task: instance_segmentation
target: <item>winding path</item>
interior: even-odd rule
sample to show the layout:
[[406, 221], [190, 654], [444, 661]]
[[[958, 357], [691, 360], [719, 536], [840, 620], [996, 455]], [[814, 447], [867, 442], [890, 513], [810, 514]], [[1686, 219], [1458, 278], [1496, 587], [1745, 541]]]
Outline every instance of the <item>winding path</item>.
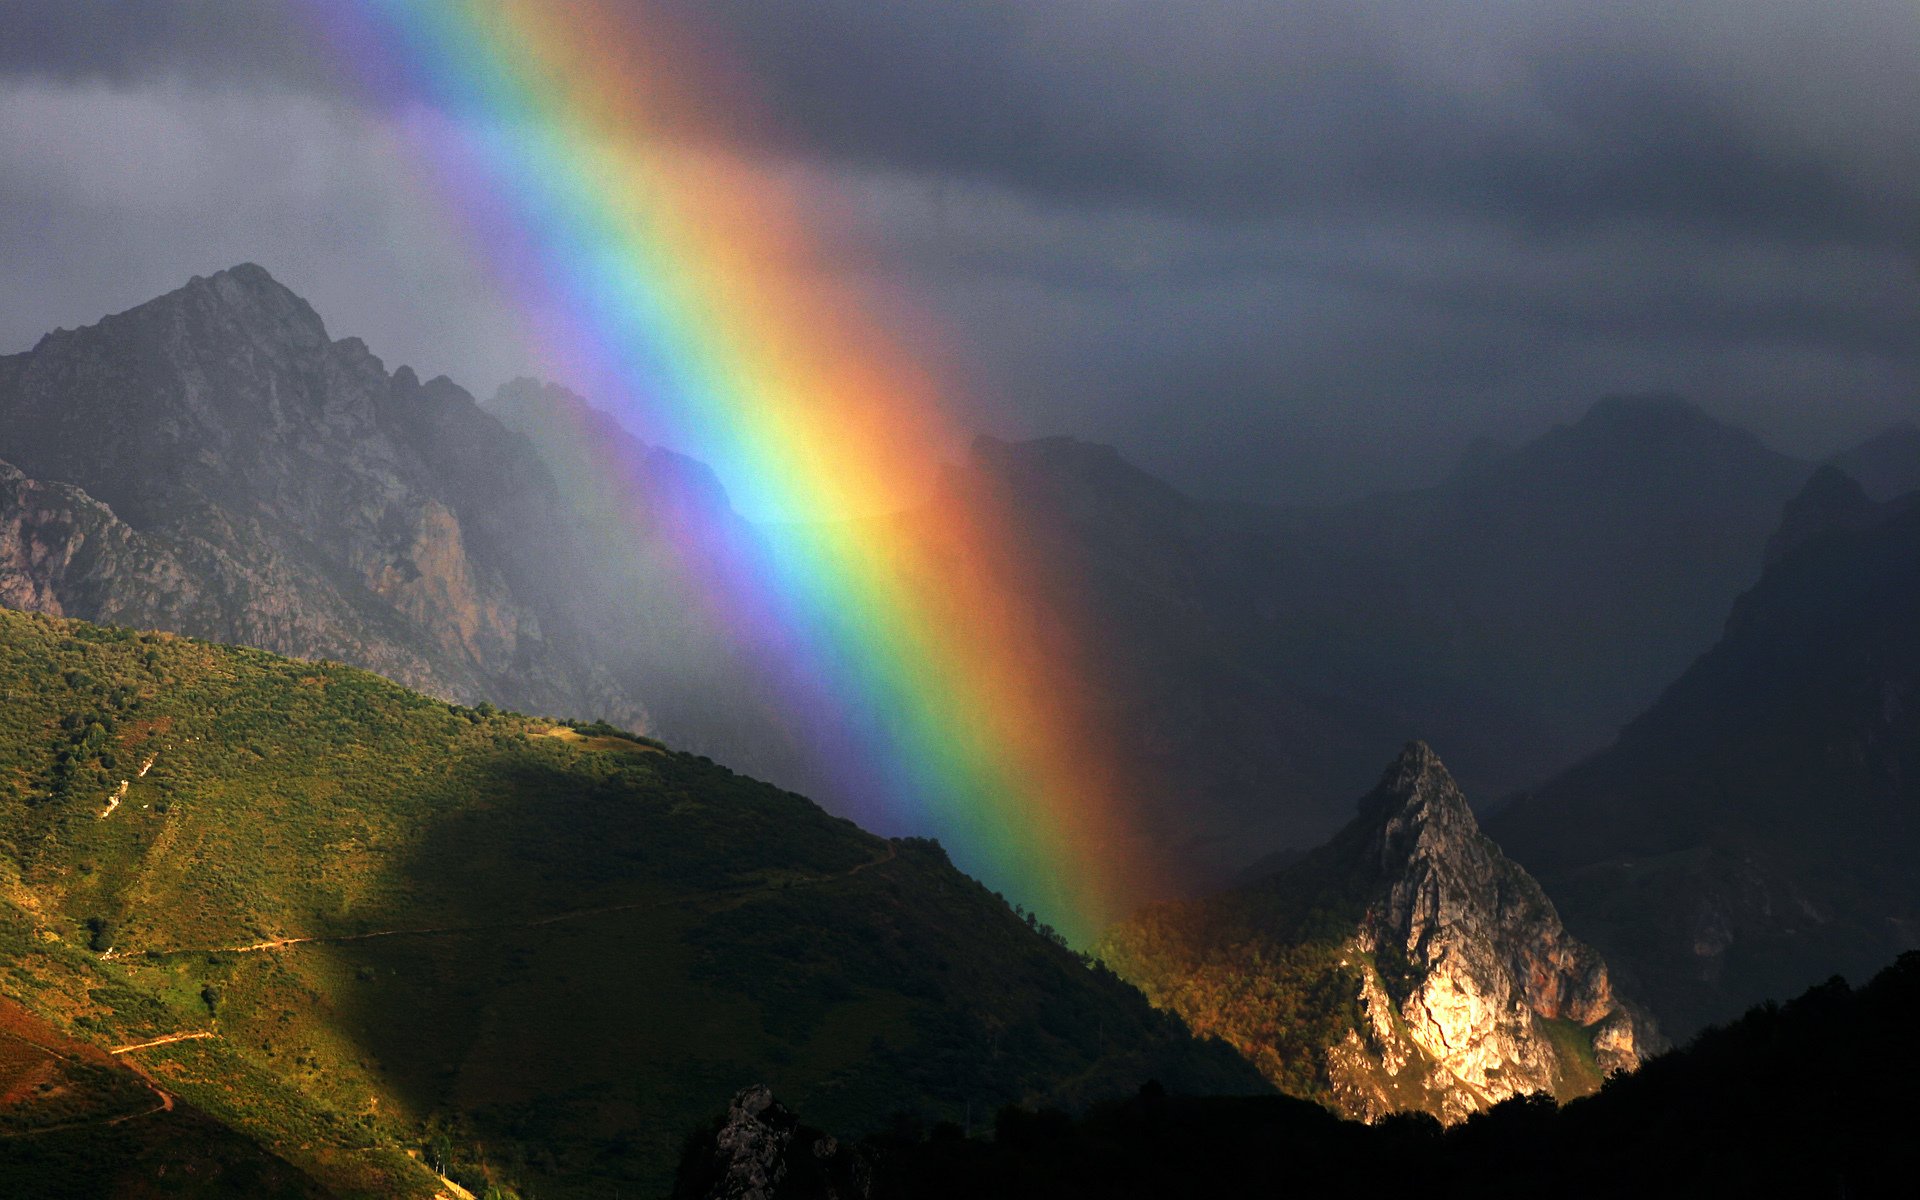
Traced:
[[[126, 1066], [156, 1098], [157, 1103], [151, 1108], [104, 1118], [90, 1118], [30, 1129], [0, 1133], [0, 1138], [19, 1138], [85, 1128], [105, 1128], [143, 1117], [173, 1111], [176, 1098], [163, 1088], [137, 1063], [129, 1061]], [[55, 1059], [76, 1067], [89, 1065], [67, 1053], [8, 1030], [0, 1030], [0, 1035], [30, 1047]], [[180, 1036], [161, 1039], [153, 1044], [186, 1039]], [[184, 1036], [213, 1036], [208, 1033]], [[121, 1049], [109, 1052], [118, 1055]], [[141, 1047], [126, 1047], [133, 1050]]]

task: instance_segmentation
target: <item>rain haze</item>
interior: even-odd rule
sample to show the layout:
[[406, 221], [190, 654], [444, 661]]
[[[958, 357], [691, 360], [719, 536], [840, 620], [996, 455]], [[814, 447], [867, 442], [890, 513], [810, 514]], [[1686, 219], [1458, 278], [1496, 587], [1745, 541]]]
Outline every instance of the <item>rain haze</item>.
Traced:
[[[796, 185], [820, 218], [827, 269], [855, 277], [911, 314], [900, 334], [948, 372], [967, 426], [1006, 437], [1066, 433], [1106, 443], [1195, 494], [1275, 501], [1332, 499], [1437, 476], [1477, 439], [1521, 440], [1616, 392], [1674, 391], [1794, 452], [1815, 456], [1920, 414], [1920, 12], [1910, 0], [1825, 0], [1308, 2], [1093, 0], [816, 0], [657, 0], [726, 58], [743, 94], [731, 149]], [[409, 127], [437, 119], [346, 73], [317, 32], [310, 5], [227, 0], [15, 0], [0, 18], [0, 353], [240, 261], [258, 261], [389, 362], [451, 376], [483, 396], [516, 374], [548, 373], [512, 306], [423, 181]]]

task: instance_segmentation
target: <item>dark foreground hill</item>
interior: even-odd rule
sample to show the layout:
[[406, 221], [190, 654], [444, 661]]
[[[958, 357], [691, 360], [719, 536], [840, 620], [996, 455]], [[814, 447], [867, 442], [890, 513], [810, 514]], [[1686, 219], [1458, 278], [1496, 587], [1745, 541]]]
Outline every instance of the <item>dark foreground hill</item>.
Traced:
[[[1889, 1196], [1912, 1193], [1917, 1166], [1910, 1125], [1912, 1080], [1920, 1067], [1920, 954], [1908, 954], [1856, 992], [1837, 979], [1783, 1006], [1766, 1005], [1562, 1108], [1545, 1099], [1514, 1098], [1447, 1130], [1423, 1115], [1369, 1126], [1340, 1120], [1314, 1104], [1285, 1098], [1177, 1098], [1148, 1087], [1128, 1101], [1099, 1106], [1081, 1117], [1012, 1108], [999, 1114], [991, 1140], [946, 1126], [846, 1147], [767, 1108], [751, 1116], [737, 1105], [731, 1120], [688, 1147], [676, 1200], [710, 1200], [727, 1194], [724, 1180], [759, 1172], [775, 1184], [759, 1193], [768, 1200], [1168, 1200], [1311, 1195], [1460, 1198], [1707, 1196]], [[742, 1162], [741, 1148], [763, 1155], [760, 1164]]]
[[1829, 468], [1790, 506], [1766, 574], [1733, 610], [1722, 638], [1607, 750], [1487, 818], [1489, 831], [1553, 894], [1571, 929], [1600, 948], [1630, 990], [1653, 1005], [1664, 1026], [1680, 1034], [1732, 1015], [1761, 997], [1786, 994], [1835, 972], [1856, 976], [1920, 943], [1920, 649], [1920, 494], [1877, 506], [1850, 480]]
[[[1024, 1098], [1077, 1105], [1160, 1076], [1190, 1091], [1259, 1091], [1263, 1082], [1224, 1046], [1197, 1042], [1120, 980], [1091, 967], [953, 868], [932, 843], [878, 839], [800, 798], [605, 727], [577, 727], [439, 702], [355, 669], [27, 614], [0, 611], [0, 992], [68, 1035], [104, 1048], [174, 1038], [127, 1055], [167, 1090], [341, 1196], [427, 1196], [441, 1187], [429, 1164], [468, 1183], [520, 1184], [542, 1198], [662, 1192], [683, 1134], [745, 1082], [766, 1078], [841, 1129], [875, 1129], [897, 1112], [954, 1120]], [[132, 1123], [94, 1128], [90, 1141], [114, 1146]]]

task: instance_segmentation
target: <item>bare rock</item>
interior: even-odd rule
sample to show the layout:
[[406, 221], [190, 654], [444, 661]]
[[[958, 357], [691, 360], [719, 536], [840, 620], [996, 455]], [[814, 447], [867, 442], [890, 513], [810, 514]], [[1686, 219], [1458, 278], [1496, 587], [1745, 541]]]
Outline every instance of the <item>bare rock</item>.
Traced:
[[1399, 1111], [1423, 1111], [1453, 1122], [1515, 1095], [1544, 1094], [1567, 1098], [1593, 1090], [1613, 1071], [1634, 1070], [1659, 1040], [1648, 1021], [1616, 995], [1606, 965], [1595, 951], [1570, 936], [1540, 886], [1483, 834], [1463, 794], [1428, 745], [1409, 745], [1344, 830], [1326, 845], [1263, 880], [1207, 900], [1152, 907], [1107, 934], [1100, 951], [1110, 964], [1196, 1028], [1234, 1044], [1279, 1087], [1322, 1101], [1346, 1115], [1371, 1121]]

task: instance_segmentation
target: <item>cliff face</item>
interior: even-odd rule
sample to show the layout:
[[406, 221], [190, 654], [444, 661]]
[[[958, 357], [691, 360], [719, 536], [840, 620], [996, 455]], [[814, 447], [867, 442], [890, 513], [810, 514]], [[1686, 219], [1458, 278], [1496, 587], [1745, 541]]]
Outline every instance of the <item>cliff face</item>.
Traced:
[[1376, 892], [1351, 942], [1365, 979], [1359, 1005], [1364, 1020], [1328, 1057], [1330, 1084], [1343, 1110], [1372, 1119], [1393, 1110], [1406, 1065], [1423, 1064], [1413, 1076], [1435, 1114], [1451, 1120], [1512, 1095], [1541, 1092], [1564, 1096], [1587, 1089], [1598, 1075], [1637, 1068], [1646, 1037], [1613, 994], [1607, 968], [1594, 951], [1569, 936], [1541, 888], [1480, 831], [1466, 800], [1430, 748], [1416, 744], [1395, 764], [1361, 816], [1384, 890]]
[[1106, 936], [1101, 955], [1159, 1004], [1180, 1013], [1198, 1032], [1219, 1035], [1242, 1050], [1281, 1087], [1321, 1100], [1346, 1115], [1372, 1120], [1396, 1111], [1421, 1110], [1451, 1122], [1513, 1095], [1543, 1092], [1564, 1098], [1592, 1090], [1609, 1072], [1635, 1069], [1656, 1034], [1614, 995], [1606, 966], [1595, 952], [1568, 935], [1542, 889], [1481, 832], [1463, 795], [1428, 746], [1410, 745], [1336, 839], [1265, 881], [1212, 899], [1150, 908]]
[[242, 265], [84, 329], [51, 334], [0, 372], [0, 457], [15, 469], [0, 477], [0, 597], [13, 606], [91, 619], [154, 627], [301, 656], [337, 658], [453, 699], [642, 724], [646, 713], [595, 661], [590, 628], [572, 602], [568, 582], [577, 576], [566, 507], [534, 451], [445, 379], [422, 383], [407, 368], [391, 374], [356, 340], [332, 341], [311, 308], [258, 267]]
[[104, 621], [169, 627], [192, 622], [204, 602], [179, 559], [119, 521], [112, 511], [76, 487], [33, 481], [10, 465], [0, 461], [0, 605], [59, 616], [81, 611], [100, 612]]

